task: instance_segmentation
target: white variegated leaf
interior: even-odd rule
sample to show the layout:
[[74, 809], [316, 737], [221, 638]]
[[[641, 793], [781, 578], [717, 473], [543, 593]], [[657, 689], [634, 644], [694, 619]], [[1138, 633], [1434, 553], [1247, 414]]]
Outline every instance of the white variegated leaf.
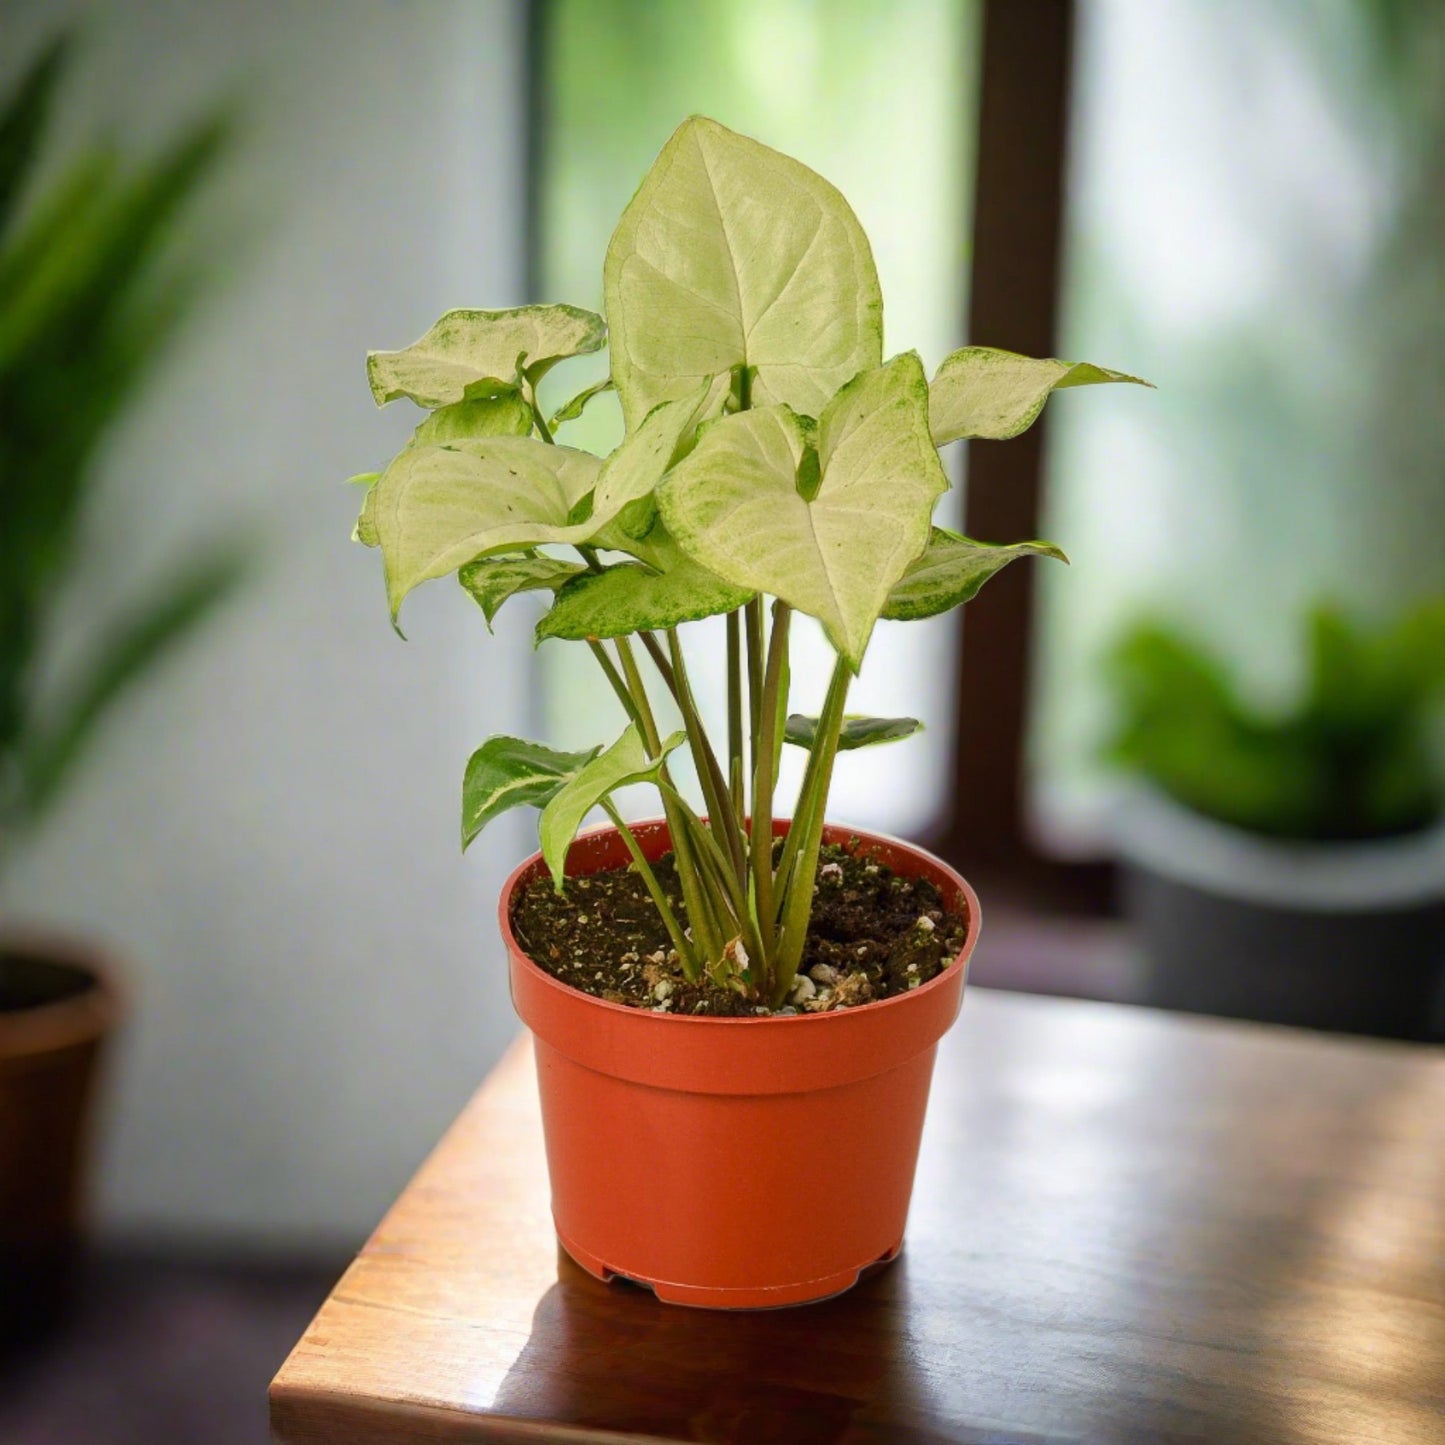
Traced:
[[501, 607], [509, 598], [524, 592], [547, 590], [555, 592], [571, 579], [586, 571], [582, 564], [538, 554], [534, 555], [504, 555], [480, 558], [461, 567], [458, 572], [459, 583], [482, 607], [489, 629]]
[[393, 461], [371, 492], [369, 519], [382, 550], [393, 617], [407, 593], [423, 581], [440, 577], [488, 552], [586, 540], [595, 528], [591, 521], [572, 522], [573, 511], [595, 486], [600, 462], [590, 454], [528, 438], [496, 437], [455, 442], [447, 447], [408, 447]]
[[519, 370], [534, 381], [559, 359], [597, 351], [605, 343], [606, 329], [602, 319], [594, 313], [566, 305], [535, 305], [496, 311], [460, 309], [447, 312], [417, 342], [399, 351], [369, 353], [367, 361], [369, 383], [379, 406], [404, 395], [424, 407], [435, 408], [465, 401], [478, 389], [514, 382]]
[[707, 392], [705, 382], [678, 399], [658, 404], [638, 426], [629, 433], [603, 464], [597, 480], [593, 516], [600, 522], [618, 515], [627, 505], [651, 494], [664, 477], [681, 443], [690, 435]]
[[1053, 391], [1064, 388], [1105, 383], [1129, 383], [1152, 386], [1143, 379], [1090, 364], [1031, 358], [987, 347], [966, 347], [943, 359], [930, 388], [930, 419], [933, 438], [937, 446], [962, 438], [1009, 439], [1026, 430], [1037, 418]]
[[910, 352], [849, 382], [825, 407], [816, 432], [816, 459], [810, 459], [813, 435], [807, 423], [782, 406], [728, 416], [706, 428], [696, 448], [676, 467], [657, 493], [663, 521], [681, 548], [709, 571], [740, 587], [772, 594], [821, 621], [838, 651], [856, 671], [890, 590], [927, 544], [933, 504], [948, 484], [928, 431], [928, 389], [918, 356]]
[[970, 601], [990, 578], [1016, 559], [1029, 556], [1046, 556], [1068, 563], [1068, 557], [1053, 544], [1039, 541], [999, 545], [978, 542], [941, 528], [934, 528], [927, 548], [909, 567], [891, 592], [881, 615], [888, 620], [915, 620], [934, 616]]
[[661, 401], [678, 398], [704, 382], [710, 387], [710, 411], [722, 402], [735, 367], [749, 368], [754, 405], [786, 404], [802, 414], [816, 416], [841, 384], [881, 362], [882, 299], [868, 240], [846, 201], [832, 185], [798, 162], [700, 116], [692, 117], [673, 134], [621, 218], [607, 251], [603, 277], [614, 377], [628, 428], [634, 427]]

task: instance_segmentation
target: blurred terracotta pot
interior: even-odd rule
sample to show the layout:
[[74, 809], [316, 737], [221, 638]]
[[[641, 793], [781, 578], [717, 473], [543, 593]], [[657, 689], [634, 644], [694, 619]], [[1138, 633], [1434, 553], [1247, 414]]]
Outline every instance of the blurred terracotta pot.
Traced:
[[[509, 925], [513, 893], [545, 867], [537, 854], [511, 874], [500, 899], [500, 926], [509, 950], [513, 1004], [533, 1032], [556, 1229], [562, 1246], [583, 1268], [603, 1279], [620, 1276], [651, 1287], [664, 1301], [715, 1308], [762, 1308], [806, 1303], [839, 1293], [900, 1252], [937, 1044], [960, 1010], [967, 962], [979, 933], [979, 905], [967, 883], [939, 860], [903, 842], [831, 827], [825, 835], [908, 876], [927, 876], [969, 921], [965, 946], [945, 971], [918, 989], [889, 1000], [828, 1013], [741, 1019], [676, 1016], [612, 1004], [573, 989], [537, 966], [521, 950]], [[569, 876], [626, 866], [630, 859], [615, 829], [607, 827], [577, 839], [568, 858]], [[664, 822], [633, 827], [645, 854], [655, 860], [671, 846]]]
[[83, 1217], [91, 1113], [100, 1056], [121, 1012], [114, 968], [97, 954], [76, 945], [22, 937], [0, 937], [0, 1342], [26, 1341], [43, 1335], [61, 1319], [71, 1292]]

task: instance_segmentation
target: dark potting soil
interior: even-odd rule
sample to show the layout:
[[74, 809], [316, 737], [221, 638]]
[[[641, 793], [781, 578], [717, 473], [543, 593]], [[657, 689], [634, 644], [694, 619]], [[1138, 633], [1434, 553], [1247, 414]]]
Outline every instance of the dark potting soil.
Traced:
[[[835, 845], [822, 848], [812, 916], [806, 938], [798, 986], [780, 1013], [821, 1012], [894, 997], [936, 977], [960, 951], [967, 933], [967, 916], [947, 910], [937, 887], [927, 879], [899, 876], [882, 863]], [[546, 873], [520, 888], [512, 910], [512, 929], [525, 952], [543, 969], [578, 989], [611, 1002], [677, 1014], [743, 1017], [772, 1012], [756, 1000], [710, 982], [690, 983], [684, 977], [660, 917], [638, 874], [629, 867], [566, 880], [564, 893], [557, 893]], [[685, 927], [687, 917], [671, 853], [653, 865], [657, 878]]]

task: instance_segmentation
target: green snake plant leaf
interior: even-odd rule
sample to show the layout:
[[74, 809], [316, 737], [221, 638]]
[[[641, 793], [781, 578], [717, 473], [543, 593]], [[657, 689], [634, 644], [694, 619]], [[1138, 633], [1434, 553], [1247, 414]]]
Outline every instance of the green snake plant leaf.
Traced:
[[540, 836], [543, 855], [559, 892], [562, 888], [567, 851], [588, 812], [616, 790], [631, 784], [656, 780], [668, 754], [685, 741], [683, 732], [675, 732], [662, 743], [657, 755], [651, 757], [635, 725], [630, 723], [618, 740], [579, 770], [547, 803], [540, 819]]
[[580, 419], [589, 403], [598, 396], [615, 389], [613, 379], [609, 376], [586, 388], [574, 396], [554, 413], [549, 422], [549, 430], [554, 433], [563, 424]]
[[555, 592], [567, 582], [586, 570], [584, 565], [544, 555], [502, 556], [478, 559], [461, 567], [458, 573], [459, 582], [481, 607], [489, 629], [502, 605], [510, 598], [523, 592], [549, 590]]
[[574, 511], [595, 486], [601, 462], [590, 454], [521, 437], [494, 437], [453, 442], [449, 447], [419, 446], [405, 448], [391, 463], [369, 494], [359, 531], [372, 530], [382, 551], [393, 619], [407, 593], [423, 581], [441, 577], [489, 551], [518, 550], [545, 544], [585, 541], [595, 529], [591, 521], [573, 522]]
[[606, 340], [606, 326], [597, 314], [567, 305], [553, 304], [494, 311], [463, 309], [448, 311], [417, 342], [399, 351], [369, 353], [367, 360], [368, 380], [378, 406], [404, 396], [424, 407], [436, 408], [464, 401], [474, 394], [474, 388], [512, 383], [520, 370], [533, 383], [558, 360], [599, 350]]
[[139, 607], [110, 626], [94, 650], [94, 662], [56, 708], [34, 723], [18, 749], [23, 806], [36, 815], [53, 801], [99, 725], [120, 697], [165, 653], [201, 621], [232, 596], [245, 577], [250, 563], [249, 555], [237, 546], [213, 548], [170, 577]]
[[[878, 718], [847, 714], [844, 720], [837, 746], [840, 752], [901, 740], [923, 731], [923, 725], [919, 720], [911, 718]], [[786, 718], [784, 741], [811, 751], [816, 738], [819, 719], [797, 713]]]
[[702, 117], [692, 117], [671, 136], [617, 225], [604, 261], [604, 294], [610, 330], [612, 372], [629, 430], [661, 401], [680, 397], [704, 380], [719, 404], [739, 367], [750, 377], [754, 404], [786, 404], [803, 415], [816, 416], [844, 382], [881, 362], [883, 301], [868, 240], [848, 204], [835, 188], [802, 164]]
[[40, 148], [54, 93], [67, 65], [71, 41], [63, 34], [53, 40], [32, 62], [9, 97], [0, 116], [0, 237], [5, 234]]
[[575, 777], [600, 751], [600, 745], [584, 752], [560, 752], [528, 740], [496, 735], [485, 742], [468, 760], [463, 781], [461, 836], [463, 852], [493, 819], [518, 806], [545, 807], [568, 781]]
[[1069, 563], [1064, 552], [1052, 544], [1040, 541], [1001, 545], [978, 542], [943, 528], [934, 528], [927, 549], [911, 563], [889, 595], [881, 615], [887, 620], [917, 620], [944, 613], [971, 600], [991, 577], [1020, 557], [1043, 556]]
[[928, 431], [928, 388], [917, 354], [909, 353], [851, 380], [825, 407], [816, 432], [789, 409], [777, 406], [728, 416], [706, 428], [694, 450], [672, 472], [657, 492], [662, 520], [683, 551], [719, 577], [738, 586], [771, 594], [821, 621], [835, 648], [856, 672], [876, 622], [895, 584], [929, 541], [932, 506], [948, 484]]
[[1129, 383], [1152, 387], [1152, 382], [1091, 364], [1031, 358], [992, 348], [972, 346], [951, 353], [940, 365], [930, 388], [930, 417], [933, 439], [938, 446], [961, 438], [1007, 439], [1019, 435], [1035, 421], [1051, 394], [1057, 389], [1104, 383]]

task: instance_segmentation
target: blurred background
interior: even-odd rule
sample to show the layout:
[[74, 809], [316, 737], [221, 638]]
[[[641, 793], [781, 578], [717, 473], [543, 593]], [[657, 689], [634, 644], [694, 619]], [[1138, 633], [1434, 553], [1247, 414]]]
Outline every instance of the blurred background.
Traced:
[[[265, 1384], [334, 1277], [513, 1035], [493, 899], [531, 832], [516, 814], [461, 858], [454, 839], [462, 765], [494, 731], [590, 743], [607, 700], [561, 644], [532, 651], [524, 597], [489, 636], [479, 611], [453, 587], [426, 588], [410, 603], [406, 645], [389, 630], [377, 559], [349, 542], [357, 502], [343, 481], [390, 456], [415, 420], [371, 405], [364, 352], [408, 344], [448, 307], [560, 300], [600, 308], [602, 252], [615, 219], [672, 127], [698, 110], [800, 157], [843, 189], [873, 240], [886, 301], [888, 351], [917, 347], [929, 368], [965, 341], [1118, 366], [1158, 385], [1062, 395], [1024, 440], [956, 447], [943, 521], [989, 541], [1043, 535], [1067, 548], [1072, 568], [1009, 569], [960, 616], [880, 628], [853, 702], [862, 711], [925, 718], [923, 737], [840, 764], [833, 815], [921, 840], [969, 870], [991, 913], [971, 982], [1408, 1038], [1445, 1038], [1445, 872], [1440, 705], [1445, 679], [1445, 5], [1419, 0], [744, 0], [720, 7], [647, 0], [92, 0], [5, 0], [0, 33], [0, 561], [0, 751], [0, 1198], [20, 1167], [21, 1108], [84, 1118], [85, 1070], [98, 1050], [90, 1234], [68, 1323], [0, 1369], [0, 1438], [29, 1442], [263, 1439]], [[17, 1083], [35, 989], [29, 960], [54, 955], [119, 982], [76, 1037], [70, 1083]], [[827, 681], [821, 641], [803, 637], [794, 664], [805, 711]], [[575, 443], [608, 448], [622, 426], [609, 396], [591, 408]], [[554, 374], [561, 395], [592, 379], [582, 359]], [[39, 1287], [21, 1271], [0, 1275], [0, 1295]]]

